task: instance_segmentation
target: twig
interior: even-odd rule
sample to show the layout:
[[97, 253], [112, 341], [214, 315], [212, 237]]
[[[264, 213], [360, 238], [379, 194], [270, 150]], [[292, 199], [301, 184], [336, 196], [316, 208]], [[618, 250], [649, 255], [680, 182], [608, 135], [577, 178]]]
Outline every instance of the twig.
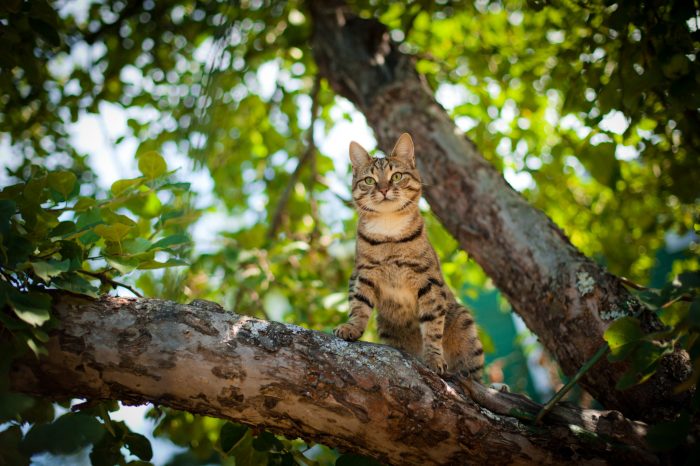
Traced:
[[636, 283], [625, 277], [621, 276], [618, 276], [619, 280], [625, 285], [637, 290], [648, 290], [649, 288], [643, 286]]
[[104, 272], [93, 272], [82, 270], [78, 270], [77, 272], [99, 279], [101, 282], [110, 284], [114, 288], [121, 287], [126, 289], [130, 291], [138, 297], [143, 298], [143, 295], [136, 290], [131, 286], [121, 282], [116, 281], [106, 276]]
[[[682, 294], [659, 306], [659, 308], [664, 309], [675, 303], [679, 301], [692, 302], [694, 298], [694, 296], [690, 294]], [[629, 287], [640, 291], [649, 290], [652, 288], [645, 287], [634, 282], [624, 277], [618, 277], [621, 282]]]
[[[604, 435], [608, 436], [607, 440], [631, 439], [630, 444], [643, 449], [647, 448], [645, 438], [648, 427], [643, 423], [626, 419], [619, 412], [584, 409], [574, 406], [560, 404], [553, 407], [546, 421], [546, 425], [564, 425], [570, 428], [576, 426], [588, 432], [591, 436]], [[455, 381], [469, 394], [471, 399], [481, 406], [498, 415], [514, 417], [530, 424], [543, 407], [539, 404], [522, 394], [496, 390], [482, 385], [478, 381], [459, 379]]]
[[660, 306], [661, 309], [665, 309], [669, 307], [673, 304], [679, 301], [687, 302], [691, 302], [694, 300], [694, 296], [689, 294], [683, 294], [681, 295], [676, 297], [667, 302]]
[[311, 113], [311, 120], [307, 136], [307, 140], [306, 149], [301, 157], [295, 170], [292, 174], [288, 183], [277, 204], [268, 230], [266, 236], [268, 240], [273, 239], [279, 229], [282, 219], [282, 215], [288, 202], [294, 187], [298, 181], [301, 172], [305, 164], [314, 156], [316, 149], [313, 136], [318, 106], [318, 97], [320, 86], [320, 75], [316, 75], [311, 93], [312, 102]]
[[607, 342], [598, 349], [598, 350], [579, 370], [569, 382], [557, 392], [551, 400], [547, 402], [537, 415], [533, 423], [538, 424], [547, 413], [566, 395], [588, 370], [589, 370], [599, 361], [602, 356], [606, 354], [609, 348]]
[[320, 78], [317, 74], [315, 78], [312, 90], [312, 96], [311, 119], [309, 130], [307, 136], [307, 150], [310, 150], [312, 153], [310, 157], [310, 167], [311, 175], [309, 187], [309, 199], [312, 221], [313, 219], [313, 227], [310, 240], [312, 242], [317, 238], [319, 230], [319, 221], [318, 202], [314, 193], [314, 187], [318, 180], [317, 159], [317, 152], [315, 147], [314, 134], [314, 127], [317, 116], [319, 104], [318, 103], [318, 94], [320, 86]]

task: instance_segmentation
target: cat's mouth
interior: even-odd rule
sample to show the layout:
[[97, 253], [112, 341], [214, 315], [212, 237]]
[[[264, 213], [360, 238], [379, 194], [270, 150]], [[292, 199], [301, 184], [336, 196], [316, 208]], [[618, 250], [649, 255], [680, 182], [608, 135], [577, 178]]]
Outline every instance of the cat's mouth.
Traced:
[[375, 195], [373, 200], [378, 203], [389, 202], [395, 201], [398, 199], [395, 197], [389, 197], [388, 195], [378, 194], [380, 195]]

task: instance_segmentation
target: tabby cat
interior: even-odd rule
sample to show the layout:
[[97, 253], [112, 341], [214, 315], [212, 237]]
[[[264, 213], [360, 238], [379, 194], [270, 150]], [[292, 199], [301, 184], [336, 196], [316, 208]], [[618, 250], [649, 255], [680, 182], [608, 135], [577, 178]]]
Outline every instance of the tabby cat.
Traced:
[[459, 304], [444, 282], [438, 258], [426, 235], [424, 222], [418, 207], [422, 184], [415, 162], [413, 142], [409, 134], [405, 133], [400, 136], [389, 158], [372, 158], [357, 142], [351, 142], [349, 151], [352, 164], [352, 197], [359, 214], [355, 268], [349, 283], [349, 320], [334, 330], [336, 336], [353, 342], [363, 334], [373, 307], [378, 309], [377, 325], [380, 338], [388, 344], [418, 357], [430, 368], [440, 374], [458, 372], [471, 379], [480, 379], [483, 366], [483, 351], [471, 313]]

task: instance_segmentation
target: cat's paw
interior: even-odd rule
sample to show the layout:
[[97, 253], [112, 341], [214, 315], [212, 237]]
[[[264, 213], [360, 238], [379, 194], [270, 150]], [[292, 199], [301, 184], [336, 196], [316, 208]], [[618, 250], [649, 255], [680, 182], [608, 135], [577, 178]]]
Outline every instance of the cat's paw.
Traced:
[[344, 340], [349, 341], [355, 341], [361, 337], [362, 331], [355, 326], [348, 324], [343, 324], [333, 330], [334, 335]]
[[424, 361], [427, 366], [432, 370], [438, 374], [441, 375], [445, 374], [447, 370], [447, 364], [444, 358], [441, 354], [432, 353], [424, 355]]

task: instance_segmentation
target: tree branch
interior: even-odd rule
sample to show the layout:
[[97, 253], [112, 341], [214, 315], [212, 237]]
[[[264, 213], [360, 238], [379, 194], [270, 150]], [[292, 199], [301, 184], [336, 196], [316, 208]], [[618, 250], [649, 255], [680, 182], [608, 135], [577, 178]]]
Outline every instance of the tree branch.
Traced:
[[[15, 390], [54, 398], [119, 399], [131, 404], [153, 403], [230, 420], [372, 456], [387, 464], [535, 463], [540, 464], [656, 464], [660, 460], [644, 447], [645, 424], [629, 422], [618, 413], [556, 407], [546, 419], [550, 424], [535, 427], [479, 407], [461, 394], [460, 385], [442, 379], [416, 360], [385, 345], [344, 342], [331, 335], [234, 314], [213, 303], [198, 300], [186, 306], [164, 300], [108, 297], [97, 300], [56, 292], [53, 303], [61, 325], [50, 333], [47, 358], [22, 360], [13, 367], [10, 380]], [[481, 403], [504, 413], [529, 409], [525, 398], [475, 385], [468, 388]]]

